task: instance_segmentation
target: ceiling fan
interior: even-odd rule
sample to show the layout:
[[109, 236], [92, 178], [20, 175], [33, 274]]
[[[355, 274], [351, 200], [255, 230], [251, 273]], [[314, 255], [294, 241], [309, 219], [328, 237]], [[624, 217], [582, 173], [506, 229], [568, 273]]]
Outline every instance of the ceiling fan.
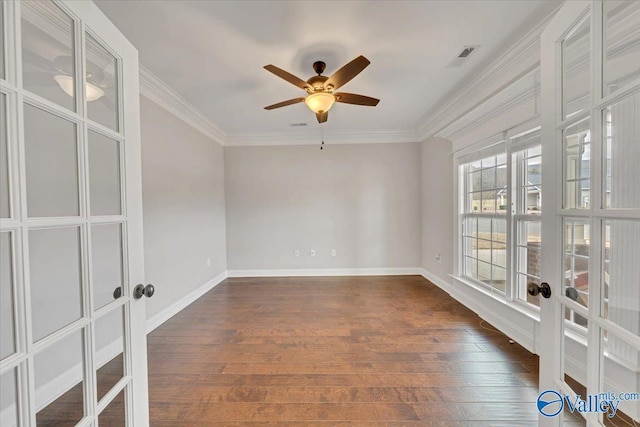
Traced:
[[328, 77], [322, 75], [326, 66], [325, 62], [317, 61], [312, 65], [318, 76], [313, 76], [305, 81], [292, 74], [273, 65], [263, 66], [266, 70], [306, 91], [308, 96], [288, 100], [265, 107], [266, 111], [298, 103], [303, 102], [315, 113], [319, 123], [327, 122], [328, 111], [335, 102], [368, 106], [377, 106], [379, 99], [361, 95], [343, 92], [334, 92], [339, 88], [350, 81], [367, 67], [371, 62], [363, 56], [359, 56]]
[[[73, 97], [75, 92], [74, 67], [74, 61], [71, 55], [61, 55], [56, 57], [52, 60], [48, 60], [34, 52], [23, 48], [24, 76], [28, 80], [30, 85], [49, 88], [54, 80], [66, 94]], [[106, 84], [104, 71], [92, 63], [86, 62], [86, 78], [85, 95], [88, 102], [99, 100], [110, 109], [114, 109], [115, 89]]]

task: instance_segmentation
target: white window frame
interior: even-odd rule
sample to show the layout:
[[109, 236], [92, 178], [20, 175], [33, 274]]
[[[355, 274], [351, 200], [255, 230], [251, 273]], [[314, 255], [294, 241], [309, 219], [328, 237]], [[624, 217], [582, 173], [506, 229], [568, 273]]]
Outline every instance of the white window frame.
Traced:
[[[517, 278], [518, 273], [517, 254], [518, 228], [524, 221], [534, 221], [541, 222], [541, 215], [526, 213], [526, 206], [520, 206], [527, 201], [522, 199], [518, 193], [523, 187], [522, 176], [522, 151], [541, 145], [539, 118], [534, 118], [515, 127], [482, 141], [456, 153], [454, 160], [455, 170], [454, 182], [457, 193], [456, 210], [458, 217], [454, 247], [456, 256], [454, 268], [455, 276], [459, 281], [482, 291], [501, 301], [507, 302], [537, 317], [539, 313], [539, 307], [526, 301], [526, 297], [522, 300]], [[467, 218], [498, 218], [506, 220], [506, 280], [504, 293], [490, 285], [465, 274], [465, 222]], [[500, 154], [506, 154], [507, 176], [506, 213], [472, 213], [468, 204], [467, 195], [468, 183], [466, 166], [473, 162]]]

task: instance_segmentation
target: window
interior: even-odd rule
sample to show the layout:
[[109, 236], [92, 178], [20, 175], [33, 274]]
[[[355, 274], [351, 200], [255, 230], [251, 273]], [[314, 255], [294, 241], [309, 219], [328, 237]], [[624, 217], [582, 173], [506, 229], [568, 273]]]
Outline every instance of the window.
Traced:
[[521, 137], [508, 140], [493, 146], [490, 152], [462, 164], [460, 168], [460, 190], [462, 198], [461, 221], [461, 275], [508, 299], [539, 307], [539, 296], [531, 297], [527, 292], [527, 286], [531, 283], [540, 284], [542, 172], [541, 167], [541, 152], [539, 132], [535, 131]]
[[534, 305], [539, 306], [539, 296], [532, 297], [527, 292], [527, 287], [531, 282], [540, 285], [541, 281], [540, 265], [541, 255], [541, 199], [542, 193], [541, 148], [540, 144], [529, 148], [515, 152], [513, 156], [516, 167], [515, 191], [516, 210], [513, 216], [515, 241], [515, 270], [516, 294], [518, 299]]
[[508, 198], [505, 192], [507, 188], [507, 154], [501, 153], [464, 165], [465, 184], [465, 204], [463, 234], [464, 261], [463, 266], [465, 275], [483, 283], [504, 294], [507, 280], [507, 226], [506, 213], [508, 206]]

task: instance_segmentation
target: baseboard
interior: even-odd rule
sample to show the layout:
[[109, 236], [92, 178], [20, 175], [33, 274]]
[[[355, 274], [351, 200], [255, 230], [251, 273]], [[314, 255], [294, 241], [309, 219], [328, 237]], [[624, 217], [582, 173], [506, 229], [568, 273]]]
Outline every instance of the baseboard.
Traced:
[[421, 275], [421, 268], [407, 267], [405, 268], [349, 268], [327, 269], [275, 269], [233, 270], [228, 270], [228, 277], [304, 277], [327, 276], [375, 276], [398, 275]]
[[[536, 352], [535, 328], [537, 327], [537, 321], [530, 316], [525, 314], [511, 306], [508, 302], [499, 300], [480, 291], [470, 286], [467, 288], [469, 292], [461, 292], [453, 285], [436, 275], [422, 268], [422, 276], [449, 294], [450, 296], [475, 313], [482, 319], [488, 322], [496, 328], [532, 353]], [[529, 325], [531, 328], [523, 328], [518, 325]]]
[[224, 271], [198, 288], [164, 309], [147, 320], [146, 325], [147, 334], [155, 329], [188, 306], [224, 280], [228, 277], [227, 271]]

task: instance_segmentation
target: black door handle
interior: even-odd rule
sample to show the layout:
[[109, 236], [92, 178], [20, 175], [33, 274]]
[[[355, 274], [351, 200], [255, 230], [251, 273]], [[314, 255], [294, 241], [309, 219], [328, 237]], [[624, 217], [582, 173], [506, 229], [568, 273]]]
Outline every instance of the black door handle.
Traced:
[[117, 299], [121, 297], [122, 295], [122, 287], [118, 287], [114, 290], [113, 295], [114, 299]]
[[155, 292], [155, 287], [151, 284], [149, 284], [145, 287], [144, 285], [140, 284], [134, 288], [134, 292], [133, 295], [135, 299], [139, 299], [144, 295], [148, 297], [149, 298], [153, 296]]
[[543, 282], [539, 285], [533, 282], [530, 282], [527, 287], [527, 292], [528, 290], [529, 295], [534, 296], [541, 294], [545, 298], [550, 298], [551, 294], [551, 289], [549, 283]]

